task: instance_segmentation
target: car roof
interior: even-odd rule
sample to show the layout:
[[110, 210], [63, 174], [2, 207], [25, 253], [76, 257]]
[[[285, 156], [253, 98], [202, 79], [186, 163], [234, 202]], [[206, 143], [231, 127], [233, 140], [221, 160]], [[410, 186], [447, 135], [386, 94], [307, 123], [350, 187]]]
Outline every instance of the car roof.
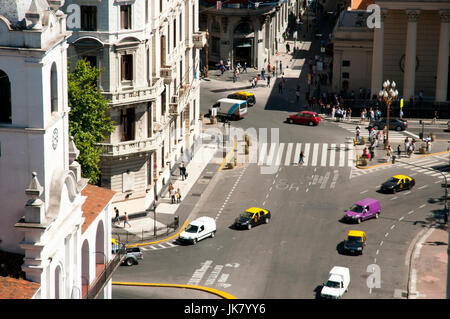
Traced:
[[353, 230], [351, 230], [349, 231], [347, 236], [350, 236], [361, 237], [365, 236], [365, 232], [363, 231]]
[[361, 206], [362, 206], [376, 202], [378, 202], [378, 200], [371, 198], [366, 198], [361, 200], [356, 203], [357, 204]]
[[409, 178], [407, 179], [411, 178], [405, 175], [402, 175], [398, 174], [400, 175], [394, 175], [393, 177], [398, 179]]
[[223, 99], [219, 99], [217, 102], [231, 103], [238, 104], [246, 103], [246, 101], [235, 99], [225, 98], [221, 98]]
[[257, 207], [253, 207], [249, 208], [245, 211], [251, 213], [256, 213], [262, 211], [260, 210], [265, 211], [267, 212], [267, 210]]
[[297, 112], [300, 113], [314, 114], [318, 114], [316, 112], [310, 111], [299, 111], [301, 112]]
[[190, 222], [190, 224], [196, 226], [200, 226], [206, 223], [214, 221], [214, 219], [210, 217], [206, 216], [202, 216]]
[[239, 92], [235, 92], [231, 94], [240, 94], [249, 96], [254, 95], [253, 93], [244, 91], [237, 91]]

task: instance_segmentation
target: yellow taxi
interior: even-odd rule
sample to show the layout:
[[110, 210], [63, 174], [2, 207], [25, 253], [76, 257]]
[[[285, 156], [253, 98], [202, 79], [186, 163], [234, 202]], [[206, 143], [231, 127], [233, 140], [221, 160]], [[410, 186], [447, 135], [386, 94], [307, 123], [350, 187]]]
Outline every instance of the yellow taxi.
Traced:
[[236, 228], [246, 228], [250, 230], [252, 227], [263, 223], [268, 224], [270, 220], [271, 216], [271, 212], [265, 209], [257, 207], [252, 207], [241, 213], [235, 220], [234, 224]]
[[364, 231], [352, 230], [350, 230], [347, 235], [346, 239], [344, 241], [344, 251], [352, 253], [361, 254], [363, 253], [363, 249], [366, 244], [366, 235]]
[[243, 91], [239, 91], [228, 95], [227, 98], [233, 99], [246, 100], [248, 106], [252, 106], [256, 103], [256, 99], [254, 94], [250, 92]]
[[395, 175], [381, 185], [381, 191], [385, 191], [394, 193], [401, 190], [407, 189], [411, 189], [415, 184], [415, 179], [407, 176], [405, 175]]

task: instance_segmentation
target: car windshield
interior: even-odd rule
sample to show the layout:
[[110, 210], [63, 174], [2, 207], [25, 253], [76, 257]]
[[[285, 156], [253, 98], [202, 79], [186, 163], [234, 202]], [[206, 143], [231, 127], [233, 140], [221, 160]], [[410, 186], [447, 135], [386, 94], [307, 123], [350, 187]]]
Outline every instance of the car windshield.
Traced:
[[397, 184], [400, 180], [396, 178], [392, 177], [387, 181], [390, 182]]
[[327, 287], [334, 288], [340, 288], [340, 283], [335, 281], [332, 281], [328, 280], [326, 284]]
[[358, 243], [362, 242], [362, 238], [361, 237], [353, 236], [348, 236], [347, 239], [348, 242], [353, 243]]
[[362, 208], [364, 207], [356, 204], [354, 205], [349, 209], [353, 212], [360, 213], [362, 213], [364, 208]]
[[251, 219], [253, 215], [253, 214], [248, 212], [244, 212], [239, 216], [242, 218]]
[[186, 232], [193, 233], [197, 233], [198, 229], [198, 226], [194, 225], [191, 225], [191, 224], [187, 226], [185, 230]]

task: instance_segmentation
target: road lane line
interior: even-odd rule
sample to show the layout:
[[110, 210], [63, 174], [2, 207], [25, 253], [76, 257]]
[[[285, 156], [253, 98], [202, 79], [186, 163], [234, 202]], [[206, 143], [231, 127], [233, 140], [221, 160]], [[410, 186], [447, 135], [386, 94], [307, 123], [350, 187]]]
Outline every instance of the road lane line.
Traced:
[[317, 165], [318, 155], [319, 144], [318, 143], [314, 143], [313, 150], [312, 158], [311, 162], [311, 166], [315, 166]]
[[392, 230], [395, 226], [395, 225], [396, 224], [392, 225], [390, 229]]
[[307, 166], [308, 165], [309, 155], [310, 147], [310, 143], [306, 143], [308, 144], [305, 144], [304, 155], [304, 162], [303, 166]]
[[340, 144], [339, 157], [340, 155], [339, 163], [339, 167], [344, 167], [345, 163], [345, 144]]
[[426, 206], [426, 204], [424, 204], [419, 207], [420, 208], [422, 208]]
[[326, 143], [325, 142], [322, 146], [321, 164], [321, 166], [326, 166], [327, 158], [327, 154], [328, 144]]
[[281, 161], [285, 145], [285, 143], [280, 143], [278, 149], [277, 157], [276, 157], [275, 161], [275, 165], [276, 167], [280, 167], [281, 163]]
[[330, 168], [331, 166], [335, 166], [335, 162], [336, 148], [336, 144], [331, 144], [330, 157], [329, 164]]
[[[298, 163], [299, 161], [301, 151], [301, 147], [302, 143], [296, 143], [296, 148], [293, 160], [292, 162], [294, 163]], [[306, 164], [306, 157], [305, 159], [304, 158]]]
[[406, 214], [410, 214], [409, 215], [415, 212], [414, 211], [414, 210], [411, 211]]
[[380, 246], [382, 246], [384, 242], [382, 240], [380, 243]]
[[385, 235], [386, 238], [389, 234], [388, 231]]
[[[288, 143], [287, 146], [285, 160], [284, 166], [289, 166], [291, 162], [291, 158], [293, 146], [293, 143]], [[293, 163], [294, 162], [299, 158], [297, 158], [294, 157]]]
[[428, 187], [428, 185], [424, 185], [420, 187], [417, 189], [422, 189]]
[[363, 194], [369, 191], [367, 190], [363, 190], [365, 191], [360, 192], [360, 194]]
[[271, 166], [273, 162], [274, 157], [276, 148], [277, 148], [277, 143], [271, 143], [269, 153], [267, 158], [266, 159], [266, 164], [267, 166]]
[[348, 147], [349, 148], [348, 155], [348, 166], [351, 167], [354, 165], [354, 147], [352, 143], [353, 142], [347, 143], [348, 146], [346, 148]]

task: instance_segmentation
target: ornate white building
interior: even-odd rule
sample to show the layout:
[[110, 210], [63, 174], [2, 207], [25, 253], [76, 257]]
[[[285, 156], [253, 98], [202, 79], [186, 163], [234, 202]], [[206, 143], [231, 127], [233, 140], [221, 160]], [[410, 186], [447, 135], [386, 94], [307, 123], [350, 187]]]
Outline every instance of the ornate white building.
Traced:
[[[69, 52], [72, 67], [78, 59], [86, 58], [91, 64], [103, 70], [98, 84], [110, 106], [109, 115], [115, 123], [115, 131], [102, 143], [101, 168], [101, 185], [117, 192], [116, 201], [119, 208], [121, 204], [134, 200], [142, 211], [147, 209], [170, 178], [170, 170], [183, 155], [189, 161], [188, 155], [199, 132], [200, 97], [199, 84], [199, 50], [205, 43], [204, 35], [198, 32], [198, 0], [176, 0], [156, 1], [142, 0], [126, 1], [112, 0], [108, 1], [88, 0], [75, 1], [68, 0], [63, 9], [69, 13], [68, 26], [73, 32], [69, 40], [70, 45]], [[75, 17], [72, 21], [71, 14]]]
[[92, 297], [111, 298], [111, 280], [104, 271], [116, 266], [111, 255], [111, 227], [110, 204], [114, 195], [112, 191], [89, 185], [81, 177], [80, 166], [75, 160], [79, 153], [68, 134], [67, 61], [67, 38], [71, 35], [66, 30], [66, 15], [59, 9], [63, 1], [31, 0], [0, 0], [0, 201], [2, 205], [0, 212], [0, 250], [3, 255], [9, 253], [24, 255], [24, 261], [21, 268], [25, 275], [22, 279], [0, 277], [0, 294], [2, 298], [77, 298]]

